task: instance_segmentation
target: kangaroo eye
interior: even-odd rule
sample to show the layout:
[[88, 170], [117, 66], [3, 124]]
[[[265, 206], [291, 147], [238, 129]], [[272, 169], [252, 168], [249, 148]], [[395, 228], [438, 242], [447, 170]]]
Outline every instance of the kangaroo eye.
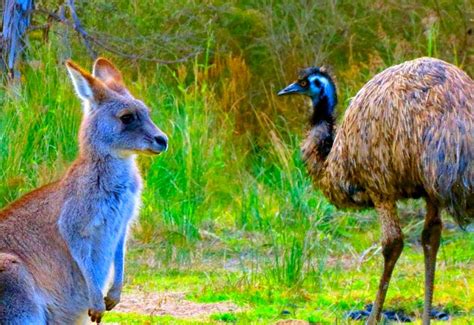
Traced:
[[306, 86], [307, 88], [308, 82], [307, 80], [303, 80], [299, 82], [300, 86], [305, 88]]
[[121, 120], [123, 124], [129, 124], [135, 120], [135, 118], [134, 114], [128, 113], [129, 114], [125, 114], [121, 116], [120, 115], [120, 120]]

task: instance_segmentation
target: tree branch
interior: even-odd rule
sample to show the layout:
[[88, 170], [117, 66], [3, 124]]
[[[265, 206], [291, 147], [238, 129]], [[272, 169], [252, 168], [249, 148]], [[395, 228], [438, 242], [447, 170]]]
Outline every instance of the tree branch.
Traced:
[[184, 62], [197, 55], [202, 52], [202, 48], [196, 48], [183, 56], [176, 59], [163, 59], [153, 56], [141, 54], [131, 53], [123, 50], [122, 47], [113, 44], [108, 40], [113, 38], [116, 43], [128, 44], [132, 40], [96, 33], [89, 33], [83, 28], [75, 10], [74, 1], [72, 0], [68, 0], [67, 2], [71, 15], [71, 19], [66, 18], [63, 11], [59, 13], [54, 12], [41, 8], [35, 9], [35, 12], [48, 15], [52, 19], [69, 27], [74, 29], [80, 36], [90, 56], [93, 58], [97, 58], [97, 53], [93, 48], [99, 48], [104, 51], [127, 59], [140, 60], [162, 64], [171, 64]]

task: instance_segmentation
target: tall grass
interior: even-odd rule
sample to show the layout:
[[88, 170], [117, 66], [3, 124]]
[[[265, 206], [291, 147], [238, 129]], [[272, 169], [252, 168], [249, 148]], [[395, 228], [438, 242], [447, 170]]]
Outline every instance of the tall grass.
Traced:
[[[254, 270], [263, 271], [271, 281], [291, 287], [300, 285], [323, 270], [326, 256], [331, 249], [340, 249], [334, 239], [345, 234], [342, 228], [353, 220], [348, 217], [334, 219], [335, 211], [313, 187], [299, 156], [299, 143], [304, 132], [308, 109], [301, 98], [277, 99], [274, 92], [294, 78], [297, 68], [315, 64], [331, 64], [338, 80], [341, 113], [350, 97], [375, 73], [389, 65], [423, 55], [431, 55], [457, 62], [472, 75], [472, 41], [466, 33], [470, 27], [468, 13], [474, 10], [470, 1], [432, 1], [392, 3], [359, 0], [351, 3], [335, 1], [317, 2], [291, 2], [260, 0], [228, 3], [187, 1], [178, 5], [163, 1], [140, 2], [94, 0], [77, 4], [86, 26], [114, 34], [118, 30], [127, 30], [132, 40], [123, 47], [139, 52], [154, 45], [164, 57], [199, 47], [203, 51], [188, 63], [171, 66], [115, 60], [124, 69], [125, 79], [132, 92], [151, 107], [153, 120], [170, 136], [170, 150], [158, 158], [140, 158], [145, 185], [141, 215], [134, 229], [134, 244], [153, 247], [159, 258], [175, 264], [189, 263], [222, 249], [238, 259], [245, 254], [252, 256], [250, 265], [241, 264], [251, 278]], [[53, 28], [53, 34], [47, 43], [32, 35], [21, 84], [2, 86], [0, 93], [0, 207], [32, 189], [60, 177], [77, 153], [77, 132], [82, 111], [61, 64], [65, 46], [55, 33], [63, 30]], [[68, 49], [85, 66], [91, 66], [80, 43], [74, 41]], [[206, 246], [209, 236], [215, 241]], [[220, 244], [213, 248], [216, 239]]]
[[77, 132], [81, 109], [74, 97], [70, 88], [63, 75], [59, 73], [57, 64], [53, 60], [54, 55], [50, 47], [39, 48], [39, 55], [44, 59], [27, 68], [27, 72], [24, 77], [25, 83], [4, 88], [0, 95], [2, 110], [0, 116], [0, 150], [1, 154], [0, 163], [0, 177], [2, 181], [0, 188], [0, 204], [4, 205], [26, 191], [55, 179], [65, 170], [67, 162], [72, 160], [77, 150]]

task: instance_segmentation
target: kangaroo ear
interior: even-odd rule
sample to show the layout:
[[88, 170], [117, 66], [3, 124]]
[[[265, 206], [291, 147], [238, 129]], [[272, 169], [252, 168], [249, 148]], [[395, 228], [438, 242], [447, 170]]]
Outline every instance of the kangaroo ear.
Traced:
[[97, 78], [103, 82], [111, 89], [119, 93], [124, 94], [128, 94], [128, 90], [124, 84], [121, 72], [108, 60], [104, 58], [100, 57], [95, 62], [93, 66], [93, 76]]
[[83, 101], [99, 101], [106, 97], [106, 90], [104, 84], [71, 60], [67, 60], [66, 65], [69, 75], [72, 81], [77, 94]]

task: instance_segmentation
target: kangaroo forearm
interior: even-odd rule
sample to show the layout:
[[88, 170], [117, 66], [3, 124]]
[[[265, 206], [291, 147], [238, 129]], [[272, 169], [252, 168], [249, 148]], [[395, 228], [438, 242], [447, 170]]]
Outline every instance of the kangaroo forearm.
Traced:
[[121, 291], [123, 285], [124, 265], [125, 242], [126, 240], [126, 231], [124, 231], [119, 240], [114, 257], [114, 277], [112, 286], [111, 290], [117, 291]]
[[96, 298], [101, 289], [93, 267], [94, 265], [91, 256], [92, 249], [90, 243], [86, 244], [84, 243], [88, 242], [81, 237], [76, 235], [70, 235], [73, 231], [63, 221], [61, 218], [59, 224], [61, 233], [70, 250], [70, 253], [74, 261], [77, 265], [82, 275], [88, 291], [90, 299], [98, 299]]
[[73, 259], [74, 259], [82, 274], [88, 290], [90, 300], [98, 299], [102, 299], [102, 292], [101, 287], [97, 279], [97, 275], [94, 270], [94, 265], [90, 257], [85, 258], [76, 252], [71, 251]]

